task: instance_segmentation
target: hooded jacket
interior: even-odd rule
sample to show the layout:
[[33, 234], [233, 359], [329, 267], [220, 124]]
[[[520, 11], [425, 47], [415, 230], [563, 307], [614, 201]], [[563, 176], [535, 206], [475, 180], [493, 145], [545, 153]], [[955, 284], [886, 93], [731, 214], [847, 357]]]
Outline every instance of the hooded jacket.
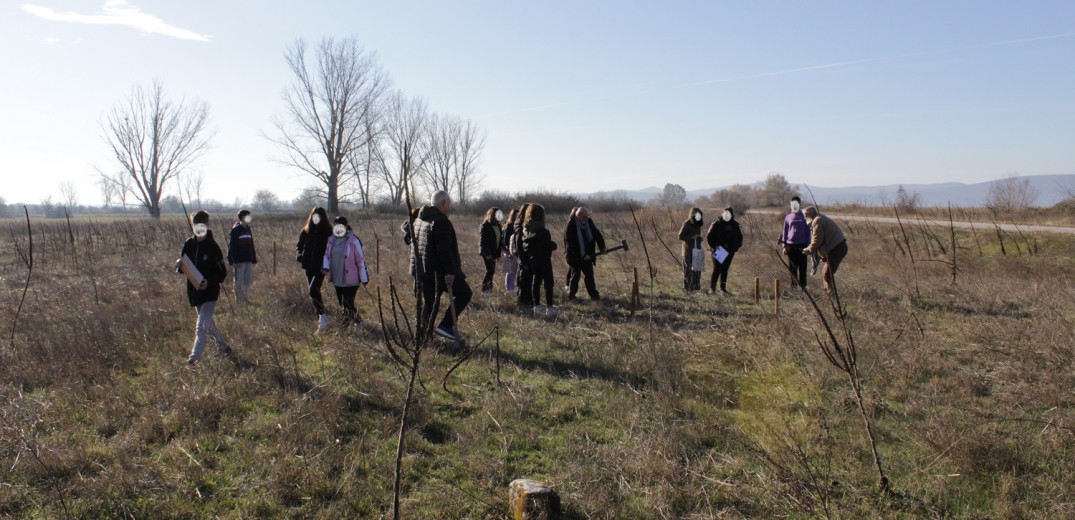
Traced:
[[690, 211], [686, 220], [681, 227], [678, 237], [683, 243], [681, 252], [684, 260], [689, 263], [692, 258], [692, 251], [695, 247], [698, 239], [702, 237], [702, 228], [704, 220], [694, 221], [694, 215], [696, 212], [701, 213], [700, 208], [694, 207]]
[[[322, 269], [329, 271], [327, 277], [332, 284], [338, 287], [352, 287], [360, 284], [366, 284], [369, 280], [367, 267], [361, 242], [353, 232], [349, 231], [344, 237], [330, 236], [327, 242], [322, 261]], [[333, 280], [331, 261], [333, 248], [336, 242], [343, 240], [347, 241], [343, 262], [343, 280]]]
[[229, 265], [246, 262], [257, 263], [256, 253], [250, 227], [240, 222], [236, 222], [231, 230], [229, 239], [227, 260]]
[[780, 245], [791, 245], [804, 247], [810, 243], [810, 231], [805, 219], [801, 211], [790, 212], [785, 218], [782, 235], [779, 241]]
[[710, 248], [715, 251], [719, 247], [723, 247], [728, 253], [735, 253], [741, 248], [743, 241], [743, 236], [739, 224], [735, 219], [733, 210], [728, 209], [732, 214], [732, 219], [729, 221], [725, 221], [721, 218], [714, 221], [711, 225], [706, 235], [706, 240]]
[[416, 247], [412, 249], [411, 268], [412, 272], [416, 272], [416, 263], [421, 262], [422, 272], [428, 275], [435, 273], [439, 277], [446, 275], [454, 275], [457, 279], [465, 276], [462, 271], [457, 239], [453, 224], [444, 213], [434, 206], [423, 206], [420, 210], [414, 224], [414, 238], [417, 242]]
[[522, 238], [523, 245], [523, 249], [530, 261], [535, 262], [546, 261], [551, 259], [552, 251], [557, 250], [557, 245], [552, 238], [551, 234], [545, 226], [544, 222], [535, 220], [530, 222], [526, 230], [526, 235]]
[[591, 240], [583, 242], [579, 235], [579, 226], [577, 217], [572, 217], [569, 221], [566, 227], [563, 238], [563, 242], [565, 246], [565, 253], [568, 264], [573, 266], [581, 264], [584, 256], [589, 256], [592, 263], [596, 263], [596, 251], [605, 249], [605, 242], [602, 234], [596, 227], [592, 219], [587, 218], [586, 222], [590, 230]]
[[[198, 291], [187, 279], [186, 284], [187, 295], [189, 304], [196, 307], [210, 301], [216, 301], [219, 297], [220, 285], [227, 278], [227, 269], [224, 263], [224, 257], [210, 230], [204, 239], [200, 241], [196, 237], [192, 236], [185, 241], [182, 247], [180, 256], [185, 255], [193, 262], [195, 267], [203, 276], [206, 280], [206, 289]], [[182, 272], [178, 268], [176, 272]]]

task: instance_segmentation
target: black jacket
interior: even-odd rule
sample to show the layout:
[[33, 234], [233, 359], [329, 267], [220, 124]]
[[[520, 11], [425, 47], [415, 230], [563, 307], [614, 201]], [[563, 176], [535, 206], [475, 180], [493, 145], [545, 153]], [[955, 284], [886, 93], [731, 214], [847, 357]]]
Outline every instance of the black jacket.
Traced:
[[712, 223], [706, 235], [706, 240], [709, 246], [712, 250], [716, 250], [718, 246], [723, 248], [730, 253], [735, 253], [741, 248], [743, 241], [743, 236], [738, 222], [734, 218], [730, 221], [726, 221], [719, 219]]
[[552, 252], [557, 248], [557, 244], [553, 240], [549, 231], [541, 221], [532, 221], [526, 230], [526, 234], [522, 239], [523, 249], [527, 256], [529, 261], [534, 262], [538, 262], [551, 259]]
[[590, 262], [596, 263], [596, 251], [605, 249], [605, 242], [602, 234], [596, 227], [592, 219], [587, 218], [587, 223], [591, 232], [591, 240], [587, 241], [584, 250], [578, 236], [578, 218], [571, 218], [566, 227], [563, 238], [567, 263], [572, 266], [580, 264], [584, 256], [590, 256]]
[[462, 271], [457, 239], [454, 227], [446, 215], [434, 206], [422, 206], [414, 225], [414, 238], [417, 242], [417, 247], [411, 250], [416, 252], [411, 256], [411, 271], [415, 272], [416, 262], [421, 262], [422, 270], [427, 276], [434, 273], [439, 277], [450, 274], [460, 279], [465, 276]]
[[300, 263], [307, 274], [316, 274], [321, 271], [323, 259], [325, 252], [329, 235], [319, 232], [316, 228], [308, 233], [305, 229], [301, 231], [296, 244], [296, 260]]
[[241, 263], [247, 262], [257, 264], [257, 258], [250, 227], [240, 222], [236, 222], [231, 230], [228, 245], [229, 249], [227, 257], [228, 264]]
[[484, 257], [490, 256], [494, 257], [498, 257], [502, 249], [503, 239], [503, 229], [498, 230], [499, 226], [496, 222], [483, 221], [480, 226], [480, 241], [479, 254]]
[[692, 252], [696, 245], [701, 246], [697, 243], [697, 239], [701, 238], [702, 222], [693, 219], [695, 212], [700, 212], [700, 208], [692, 208], [688, 220], [684, 221], [678, 235], [679, 240], [683, 242], [681, 253], [684, 260], [688, 262], [692, 259]]
[[198, 270], [205, 278], [207, 283], [206, 289], [200, 291], [187, 280], [186, 285], [188, 301], [191, 306], [199, 306], [204, 303], [217, 300], [219, 296], [220, 286], [227, 277], [227, 268], [224, 263], [223, 253], [214, 239], [210, 230], [203, 241], [199, 242], [196, 237], [191, 237], [186, 240], [181, 249], [181, 256], [185, 255], [191, 259]]

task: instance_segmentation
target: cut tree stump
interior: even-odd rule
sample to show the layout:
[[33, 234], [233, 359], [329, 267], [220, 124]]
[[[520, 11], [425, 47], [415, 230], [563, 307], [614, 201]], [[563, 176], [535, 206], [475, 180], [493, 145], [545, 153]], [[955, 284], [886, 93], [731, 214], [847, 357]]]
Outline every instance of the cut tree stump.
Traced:
[[559, 519], [561, 515], [560, 500], [556, 491], [540, 482], [528, 479], [518, 479], [510, 482], [509, 499], [513, 520], [552, 520]]

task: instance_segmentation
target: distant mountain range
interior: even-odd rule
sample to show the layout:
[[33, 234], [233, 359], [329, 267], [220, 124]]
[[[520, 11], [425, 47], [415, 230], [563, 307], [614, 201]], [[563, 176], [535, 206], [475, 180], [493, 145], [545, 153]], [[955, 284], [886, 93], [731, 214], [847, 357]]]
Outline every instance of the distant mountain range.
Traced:
[[[994, 181], [969, 184], [953, 182], [930, 184], [903, 184], [904, 189], [911, 194], [917, 193], [923, 206], [943, 206], [950, 203], [955, 206], [982, 206], [990, 186]], [[899, 185], [837, 187], [809, 186], [818, 204], [856, 203], [866, 205], [888, 205], [894, 202]], [[1028, 179], [1039, 195], [1035, 205], [1045, 207], [1054, 205], [1075, 192], [1075, 174], [1020, 176], [1021, 179]], [[584, 197], [614, 194], [642, 202], [650, 201], [662, 193], [663, 187], [650, 187], [637, 190], [622, 190], [582, 194]], [[693, 200], [701, 196], [707, 196], [728, 186], [714, 188], [687, 190], [687, 200]], [[807, 199], [810, 193], [799, 183], [802, 196]]]

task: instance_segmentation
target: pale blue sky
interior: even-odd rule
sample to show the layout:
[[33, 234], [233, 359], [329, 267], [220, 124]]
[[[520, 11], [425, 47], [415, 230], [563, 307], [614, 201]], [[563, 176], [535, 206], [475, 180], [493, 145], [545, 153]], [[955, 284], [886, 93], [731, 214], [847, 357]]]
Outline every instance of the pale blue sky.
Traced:
[[[113, 169], [99, 126], [100, 118], [135, 85], [159, 78], [173, 97], [196, 97], [208, 102], [216, 135], [212, 149], [198, 165], [211, 197], [229, 202], [267, 187], [288, 201], [313, 180], [273, 163], [274, 146], [259, 135], [281, 109], [280, 93], [291, 80], [281, 55], [294, 39], [356, 36], [377, 55], [398, 89], [426, 98], [433, 110], [475, 119], [489, 133], [482, 168], [490, 188], [511, 191], [540, 187], [579, 192], [680, 184], [691, 190], [759, 180], [776, 170], [792, 181], [831, 186], [990, 180], [1015, 171], [1025, 175], [1075, 172], [1075, 1], [891, 1], [787, 2], [765, 1], [564, 1], [530, 2], [480, 1], [289, 1], [31, 0], [3, 2], [0, 12], [0, 58], [6, 71], [0, 80], [0, 172], [4, 180], [0, 195], [8, 201], [38, 202], [67, 180], [78, 184], [82, 203], [100, 203], [94, 167]], [[98, 15], [139, 8], [138, 28], [63, 14]]]

